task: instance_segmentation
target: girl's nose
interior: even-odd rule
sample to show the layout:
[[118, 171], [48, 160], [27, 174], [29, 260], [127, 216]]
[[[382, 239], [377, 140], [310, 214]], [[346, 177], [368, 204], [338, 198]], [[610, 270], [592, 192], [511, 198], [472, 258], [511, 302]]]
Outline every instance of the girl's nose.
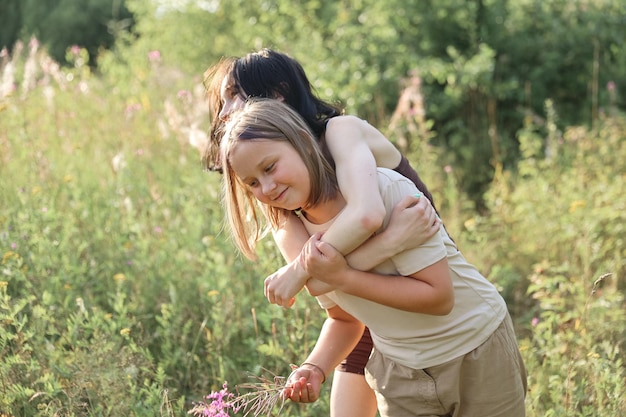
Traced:
[[261, 185], [262, 187], [262, 192], [266, 195], [271, 195], [273, 191], [276, 187], [276, 184], [271, 179], [267, 179], [267, 180], [262, 181]]

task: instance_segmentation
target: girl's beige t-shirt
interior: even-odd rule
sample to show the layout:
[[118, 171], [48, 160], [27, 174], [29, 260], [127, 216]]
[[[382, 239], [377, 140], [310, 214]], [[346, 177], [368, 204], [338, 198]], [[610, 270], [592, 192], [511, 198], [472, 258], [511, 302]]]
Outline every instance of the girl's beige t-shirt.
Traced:
[[[423, 369], [444, 363], [470, 352], [483, 343], [495, 330], [507, 314], [506, 304], [497, 290], [475, 267], [468, 263], [447, 234], [442, 226], [439, 233], [418, 248], [402, 252], [379, 265], [371, 271], [386, 275], [410, 275], [446, 257], [448, 262], [455, 293], [455, 305], [451, 313], [445, 316], [436, 316], [403, 311], [338, 291], [333, 291], [317, 297], [319, 304], [326, 309], [337, 305], [369, 327], [375, 348], [391, 360], [413, 369]], [[413, 183], [395, 171], [378, 167], [379, 188], [387, 210], [387, 215], [382, 229], [386, 227], [395, 204], [406, 195], [415, 194], [418, 190]], [[321, 225], [312, 224], [301, 215], [302, 221], [310, 234], [328, 229], [332, 221]]]

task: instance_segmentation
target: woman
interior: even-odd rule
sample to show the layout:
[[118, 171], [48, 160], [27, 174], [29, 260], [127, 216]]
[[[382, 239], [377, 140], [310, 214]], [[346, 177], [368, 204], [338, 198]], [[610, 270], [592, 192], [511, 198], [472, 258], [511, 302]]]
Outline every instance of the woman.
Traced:
[[[338, 185], [338, 178], [307, 126], [295, 111], [276, 100], [253, 100], [228, 123], [221, 146], [221, 158], [224, 169], [224, 189], [226, 212], [236, 243], [243, 253], [253, 253], [258, 236], [245, 233], [259, 227], [258, 219], [249, 215], [258, 208], [272, 227], [279, 227], [283, 218], [295, 211], [308, 232], [313, 235], [304, 248], [303, 262], [307, 271], [314, 277], [306, 285], [329, 314], [314, 349], [290, 377], [284, 395], [296, 402], [311, 402], [317, 400], [326, 375], [345, 355], [359, 338], [364, 324], [370, 328], [375, 347], [366, 365], [366, 381], [375, 392], [381, 416], [523, 417], [525, 413], [526, 374], [506, 305], [496, 288], [463, 257], [443, 228], [419, 247], [397, 254], [365, 272], [351, 267], [337, 250], [319, 238], [340, 215], [347, 203]], [[379, 168], [377, 172], [377, 185], [387, 213], [404, 195], [418, 190], [409, 180], [392, 170]], [[316, 282], [323, 280], [326, 284], [320, 292]]]

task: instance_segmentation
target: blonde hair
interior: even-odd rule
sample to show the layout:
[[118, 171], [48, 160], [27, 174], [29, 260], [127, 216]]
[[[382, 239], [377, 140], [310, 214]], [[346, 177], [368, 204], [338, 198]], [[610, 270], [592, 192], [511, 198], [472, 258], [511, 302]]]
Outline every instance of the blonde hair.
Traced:
[[[254, 99], [247, 102], [243, 109], [231, 115], [230, 119], [226, 125], [220, 147], [220, 159], [223, 165], [224, 180], [223, 185], [223, 198], [227, 221], [230, 227], [232, 237], [243, 254], [250, 259], [255, 259], [256, 243], [263, 238], [270, 229], [279, 229], [289, 213], [285, 210], [259, 203], [247, 186], [235, 175], [229, 160], [230, 155], [236, 143], [246, 140], [273, 140], [290, 143], [303, 160], [309, 174], [311, 191], [305, 207], [312, 207], [336, 197], [338, 188], [335, 172], [331, 165], [324, 157], [320, 146], [304, 121], [294, 109], [278, 100], [272, 99]], [[263, 214], [264, 221], [262, 221], [259, 211]]]

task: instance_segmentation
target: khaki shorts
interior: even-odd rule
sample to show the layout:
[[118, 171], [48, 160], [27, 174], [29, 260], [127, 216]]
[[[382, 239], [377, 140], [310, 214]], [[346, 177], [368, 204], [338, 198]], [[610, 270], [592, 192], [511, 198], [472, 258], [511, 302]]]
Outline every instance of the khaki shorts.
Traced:
[[467, 354], [444, 364], [421, 370], [412, 369], [389, 360], [375, 349], [367, 364], [365, 374], [368, 383], [376, 393], [380, 415], [384, 417], [435, 416], [458, 417], [525, 417], [524, 399], [527, 387], [525, 367], [516, 340], [510, 317], [508, 316], [485, 343]]

